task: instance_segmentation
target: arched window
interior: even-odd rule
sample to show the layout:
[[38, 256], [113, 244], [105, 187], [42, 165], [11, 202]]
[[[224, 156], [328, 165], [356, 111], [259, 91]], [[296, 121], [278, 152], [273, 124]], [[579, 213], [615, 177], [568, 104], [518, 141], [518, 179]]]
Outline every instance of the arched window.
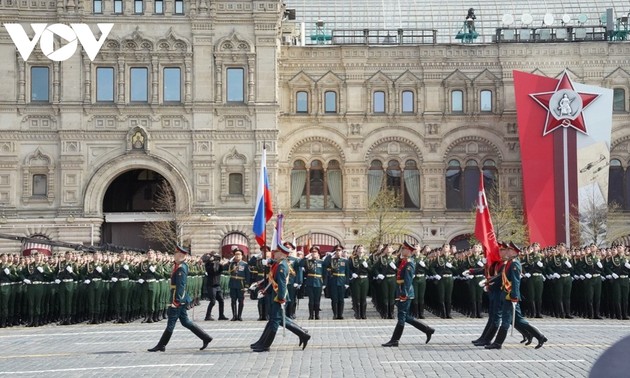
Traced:
[[303, 160], [296, 160], [293, 165], [291, 176], [291, 204], [292, 208], [317, 210], [330, 209], [342, 209], [342, 203], [343, 191], [342, 182], [342, 173], [338, 160], [331, 160], [326, 169], [320, 160], [315, 160], [311, 162], [308, 170]]
[[403, 202], [405, 208], [420, 208], [420, 173], [418, 169], [416, 161], [412, 160], [407, 160], [405, 163], [405, 167], [403, 172], [404, 182], [404, 204]]
[[324, 95], [324, 101], [325, 113], [336, 113], [337, 111], [337, 93], [333, 91], [326, 91]]
[[454, 112], [463, 112], [464, 110], [463, 93], [463, 91], [459, 90], [455, 90], [451, 92], [451, 111]]
[[460, 161], [453, 159], [448, 162], [446, 173], [446, 209], [461, 209], [462, 207], [462, 171]]
[[420, 208], [420, 176], [416, 161], [410, 159], [405, 162], [404, 170], [401, 168], [400, 163], [396, 160], [392, 160], [388, 161], [386, 170], [380, 160], [373, 160], [368, 171], [368, 201], [370, 205], [377, 197], [381, 190], [391, 190], [399, 199], [398, 203], [400, 207], [409, 208]]
[[484, 190], [488, 199], [494, 201], [496, 204], [499, 199], [498, 197], [498, 191], [494, 189], [497, 182], [497, 178], [498, 172], [496, 166], [496, 162], [491, 159], [486, 159], [483, 164]]
[[463, 192], [463, 209], [467, 210], [473, 208], [477, 203], [478, 199], [479, 185], [480, 173], [478, 164], [476, 160], [470, 159], [466, 161], [466, 166], [464, 170], [463, 183], [462, 182]]
[[415, 99], [414, 92], [412, 91], [407, 90], [402, 92], [401, 99], [401, 109], [402, 113], [413, 113], [415, 110]]
[[296, 113], [308, 113], [308, 93], [304, 91], [298, 91], [296, 95]]
[[376, 198], [382, 187], [384, 173], [383, 168], [382, 162], [379, 160], [373, 160], [370, 165], [368, 172], [368, 203], [371, 204]]
[[488, 90], [482, 90], [480, 93], [480, 111], [483, 112], [492, 112], [493, 108], [492, 103], [492, 91]]
[[373, 113], [385, 113], [385, 92], [381, 91], [375, 91], [373, 94]]
[[610, 159], [609, 178], [608, 204], [619, 206], [622, 210], [625, 206], [626, 202], [624, 196], [624, 182], [625, 180], [624, 169], [620, 160], [618, 159]]
[[626, 105], [625, 90], [622, 88], [614, 88], [613, 91], [613, 111], [616, 112], [625, 112], [626, 110]]

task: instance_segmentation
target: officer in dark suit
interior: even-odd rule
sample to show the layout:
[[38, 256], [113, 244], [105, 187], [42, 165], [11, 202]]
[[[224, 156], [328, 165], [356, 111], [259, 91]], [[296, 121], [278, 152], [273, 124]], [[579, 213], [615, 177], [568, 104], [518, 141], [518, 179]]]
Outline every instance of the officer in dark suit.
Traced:
[[208, 278], [207, 280], [208, 284], [209, 302], [204, 320], [209, 321], [215, 320], [212, 316], [212, 309], [218, 301], [219, 307], [219, 316], [218, 320], [229, 320], [224, 314], [224, 299], [220, 284], [220, 280], [223, 269], [223, 265], [221, 263], [221, 256], [215, 252], [211, 252], [205, 262], [205, 267]]
[[287, 302], [288, 296], [287, 285], [289, 273], [289, 267], [287, 259], [292, 250], [281, 243], [274, 252], [274, 260], [271, 266], [269, 274], [269, 285], [266, 286], [265, 295], [271, 297], [270, 318], [259, 340], [251, 345], [253, 352], [268, 352], [278, 330], [281, 325], [299, 337], [299, 345], [304, 349], [311, 337], [306, 330], [303, 329], [292, 320], [285, 316], [283, 305]]
[[179, 319], [182, 325], [192, 331], [198, 337], [202, 340], [202, 347], [199, 349], [203, 351], [212, 340], [210, 336], [193, 322], [189, 318], [187, 314], [187, 307], [192, 301], [186, 290], [188, 274], [188, 266], [185, 260], [190, 254], [190, 250], [177, 245], [174, 258], [175, 262], [170, 280], [171, 302], [168, 312], [168, 321], [167, 326], [156, 346], [148, 350], [149, 352], [164, 351], [172, 335], [173, 331], [178, 319]]
[[381, 345], [385, 347], [397, 347], [404, 329], [405, 323], [408, 323], [426, 334], [426, 339], [425, 343], [429, 342], [435, 330], [423, 322], [414, 318], [410, 312], [410, 306], [412, 301], [415, 297], [413, 282], [415, 274], [415, 264], [410, 258], [412, 252], [414, 247], [405, 242], [401, 251], [401, 258], [397, 267], [396, 280], [396, 294], [395, 298], [398, 312], [397, 317], [398, 321], [390, 341]]
[[244, 293], [250, 285], [250, 271], [247, 263], [242, 260], [243, 252], [239, 247], [235, 246], [233, 250], [233, 259], [230, 263], [228, 269], [230, 276], [229, 284], [232, 313], [233, 316], [231, 321], [242, 321], [242, 313], [244, 305]]
[[324, 269], [326, 269], [330, 288], [333, 315], [333, 319], [343, 319], [345, 291], [349, 286], [350, 268], [348, 260], [341, 257], [343, 249], [343, 245], [335, 245], [332, 255], [328, 255], [324, 260]]
[[317, 246], [312, 246], [309, 251], [309, 253], [301, 262], [301, 264], [304, 269], [304, 283], [309, 301], [308, 305], [309, 309], [309, 320], [319, 320], [320, 306], [323, 282], [324, 282], [325, 271], [323, 268], [323, 262], [320, 258], [320, 248]]

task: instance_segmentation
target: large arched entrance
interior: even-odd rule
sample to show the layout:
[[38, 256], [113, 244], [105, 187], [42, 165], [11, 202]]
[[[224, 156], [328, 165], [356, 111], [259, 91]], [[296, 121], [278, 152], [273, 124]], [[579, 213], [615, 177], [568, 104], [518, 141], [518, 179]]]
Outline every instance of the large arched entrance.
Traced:
[[[171, 186], [161, 174], [149, 169], [134, 169], [122, 173], [113, 180], [106, 191], [103, 200], [103, 212], [106, 220], [103, 224], [102, 241], [113, 246], [123, 246], [144, 249], [152, 248], [163, 250], [163, 246], [148, 237], [144, 231], [145, 225], [149, 222], [169, 220], [169, 209], [164, 202], [170, 199], [164, 197], [164, 190], [172, 190]], [[175, 209], [174, 202], [171, 209]], [[170, 200], [175, 201], [172, 195]]]

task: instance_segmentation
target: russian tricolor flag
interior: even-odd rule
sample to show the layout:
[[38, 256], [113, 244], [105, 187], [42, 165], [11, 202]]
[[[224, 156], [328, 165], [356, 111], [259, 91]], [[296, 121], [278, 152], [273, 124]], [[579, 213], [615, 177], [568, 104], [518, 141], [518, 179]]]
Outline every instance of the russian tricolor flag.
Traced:
[[271, 199], [271, 193], [269, 188], [269, 184], [266, 166], [266, 148], [263, 146], [263, 153], [261, 161], [255, 211], [253, 223], [253, 231], [256, 237], [256, 241], [262, 248], [266, 243], [266, 223], [273, 217], [273, 211]]

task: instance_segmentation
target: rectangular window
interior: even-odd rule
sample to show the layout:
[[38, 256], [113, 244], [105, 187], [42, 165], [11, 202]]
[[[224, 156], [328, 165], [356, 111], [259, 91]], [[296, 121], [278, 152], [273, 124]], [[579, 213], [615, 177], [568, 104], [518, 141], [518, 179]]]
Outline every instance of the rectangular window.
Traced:
[[227, 68], [227, 102], [244, 102], [244, 68]]
[[131, 68], [130, 73], [131, 86], [130, 87], [130, 100], [133, 102], [148, 102], [148, 68]]
[[180, 68], [164, 68], [163, 87], [163, 94], [165, 102], [181, 102], [181, 72]]
[[143, 1], [141, 0], [134, 0], [134, 13], [137, 14], [142, 14], [144, 10], [143, 7]]
[[96, 70], [96, 102], [114, 102], [114, 69], [111, 67], [98, 67]]
[[451, 92], [451, 102], [452, 106], [451, 111], [454, 112], [463, 112], [463, 92], [459, 90], [456, 90]]
[[118, 13], [119, 14], [123, 13], [123, 1], [121, 0], [114, 0], [114, 13]]
[[385, 111], [385, 93], [382, 91], [377, 91], [373, 93], [373, 112], [376, 113], [384, 113]]
[[336, 113], [337, 111], [336, 96], [336, 92], [331, 91], [327, 91], [324, 96], [325, 96], [324, 100], [325, 104], [324, 103], [326, 113]]
[[32, 191], [32, 195], [35, 196], [46, 196], [47, 194], [47, 176], [44, 174], [35, 174], [34, 176], [33, 174]]
[[625, 90], [621, 88], [616, 88], [614, 89], [613, 90], [613, 111], [618, 112], [623, 112], [626, 110], [625, 103], [626, 102], [625, 97]]
[[184, 14], [184, 1], [182, 0], [175, 0], [175, 8], [174, 13], [177, 14]]
[[243, 193], [243, 185], [242, 174], [240, 173], [230, 173], [229, 176], [229, 194], [232, 195], [242, 195]]
[[410, 113], [414, 112], [414, 92], [410, 91], [403, 91], [402, 94], [402, 109], [401, 109], [403, 113]]
[[491, 112], [492, 110], [492, 91], [488, 90], [482, 90], [480, 93], [480, 111], [483, 112]]
[[162, 14], [164, 13], [163, 0], [155, 0], [154, 3], [154, 10], [155, 14]]
[[93, 3], [93, 13], [97, 14], [101, 14], [102, 12], [102, 0], [94, 0]]
[[36, 102], [49, 102], [49, 67], [31, 67], [31, 101]]
[[297, 92], [296, 99], [296, 112], [299, 113], [307, 113], [308, 111], [308, 93], [303, 91], [299, 91], [301, 92]]

